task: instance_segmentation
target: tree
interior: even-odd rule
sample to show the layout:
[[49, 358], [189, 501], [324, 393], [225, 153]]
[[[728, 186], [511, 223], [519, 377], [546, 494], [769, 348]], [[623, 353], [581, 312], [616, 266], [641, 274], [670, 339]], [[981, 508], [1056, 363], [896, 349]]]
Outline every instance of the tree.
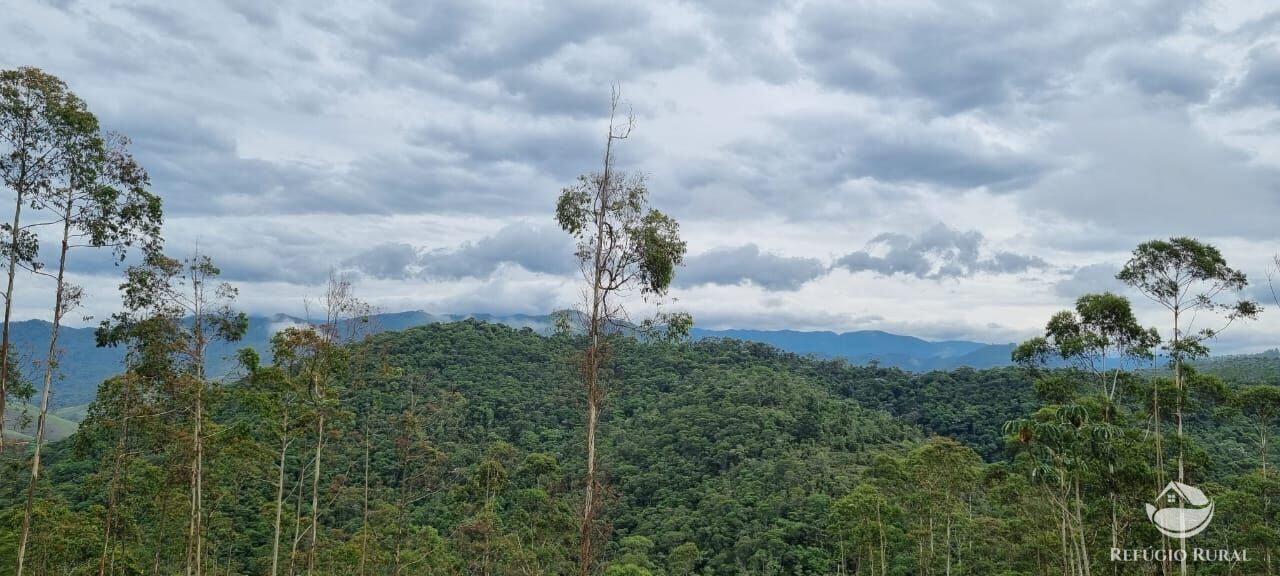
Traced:
[[[66, 172], [64, 180], [59, 185], [33, 197], [33, 202], [38, 209], [53, 215], [62, 229], [55, 283], [54, 305], [50, 340], [46, 357], [35, 436], [27, 508], [33, 507], [39, 477], [44, 430], [53, 384], [59, 361], [58, 336], [64, 315], [79, 306], [83, 293], [81, 288], [67, 282], [66, 265], [70, 249], [81, 247], [97, 248], [110, 247], [119, 254], [140, 240], [146, 252], [157, 250], [162, 217], [160, 199], [148, 190], [149, 182], [146, 174], [127, 151], [127, 138], [112, 134], [104, 136], [99, 133], [96, 118], [85, 110], [77, 113], [69, 122], [75, 126], [75, 134], [67, 139], [62, 153]], [[23, 536], [20, 541], [17, 574], [22, 576], [26, 543], [29, 531], [29, 518], [24, 518]]]
[[228, 283], [214, 283], [221, 272], [208, 257], [197, 254], [183, 262], [154, 251], [147, 254], [142, 264], [130, 267], [121, 288], [125, 310], [100, 324], [98, 341], [106, 346], [138, 340], [139, 330], [154, 330], [165, 336], [153, 345], [158, 347], [157, 354], [173, 364], [172, 378], [167, 389], [174, 407], [189, 415], [189, 499], [190, 506], [186, 550], [186, 573], [198, 576], [204, 572], [204, 469], [208, 413], [206, 398], [212, 383], [206, 376], [207, 349], [213, 341], [236, 342], [242, 338], [248, 326], [247, 315], [232, 308], [238, 291]]
[[239, 361], [246, 374], [242, 394], [245, 398], [245, 403], [253, 409], [258, 423], [274, 436], [278, 447], [277, 473], [275, 492], [270, 575], [276, 576], [279, 572], [280, 545], [284, 504], [284, 493], [289, 451], [306, 420], [305, 389], [297, 385], [297, 380], [290, 377], [289, 363], [292, 358], [288, 330], [283, 330], [272, 337], [272, 356], [275, 361], [273, 365], [263, 366], [259, 354], [251, 348], [244, 348], [238, 353]]
[[692, 542], [685, 542], [672, 549], [667, 558], [668, 570], [674, 576], [692, 576], [697, 566], [701, 553], [697, 546]]
[[1041, 483], [1050, 499], [1061, 514], [1061, 529], [1064, 569], [1081, 576], [1088, 576], [1091, 572], [1089, 547], [1084, 519], [1084, 502], [1081, 486], [1084, 473], [1089, 467], [1091, 459], [1100, 458], [1109, 459], [1114, 449], [1111, 442], [1119, 432], [1117, 427], [1107, 422], [1094, 422], [1086, 408], [1077, 404], [1046, 406], [1030, 418], [1011, 421], [1005, 424], [1005, 433], [1015, 438], [1019, 447], [1030, 459], [1025, 463], [1032, 479]]
[[1100, 393], [1107, 403], [1106, 420], [1110, 421], [1114, 405], [1117, 401], [1120, 379], [1125, 370], [1141, 361], [1153, 359], [1152, 349], [1159, 344], [1159, 333], [1153, 328], [1143, 328], [1138, 322], [1127, 298], [1110, 293], [1083, 295], [1077, 299], [1074, 310], [1065, 310], [1054, 314], [1047, 323], [1044, 336], [1031, 339], [1019, 345], [1011, 356], [1015, 362], [1025, 366], [1044, 366], [1050, 357], [1055, 357], [1092, 376], [1098, 381]]
[[[1115, 423], [1120, 382], [1129, 367], [1154, 358], [1152, 350], [1161, 341], [1155, 328], [1143, 328], [1138, 322], [1127, 298], [1110, 293], [1083, 295], [1077, 299], [1074, 309], [1055, 313], [1047, 323], [1044, 336], [1031, 339], [1019, 345], [1011, 355], [1014, 361], [1025, 366], [1043, 367], [1051, 356], [1068, 363], [1076, 370], [1085, 373], [1098, 382], [1098, 389], [1103, 402], [1103, 422]], [[1120, 531], [1116, 488], [1117, 482], [1108, 482], [1112, 514], [1112, 547], [1118, 547]], [[1051, 375], [1038, 381], [1037, 386], [1041, 388], [1062, 382], [1059, 376]], [[1115, 462], [1107, 461], [1107, 472], [1113, 477], [1116, 472]], [[1069, 392], [1059, 400], [1066, 402], [1074, 400]], [[1074, 391], [1073, 383], [1067, 382], [1065, 387]], [[1156, 438], [1157, 454], [1161, 448], [1160, 440]]]
[[64, 82], [35, 68], [25, 67], [0, 72], [0, 182], [14, 193], [14, 210], [12, 222], [0, 225], [3, 241], [0, 254], [8, 278], [3, 296], [5, 304], [3, 324], [0, 328], [0, 454], [4, 449], [4, 417], [7, 397], [14, 392], [11, 385], [16, 379], [10, 374], [15, 368], [10, 348], [10, 326], [17, 271], [21, 268], [37, 270], [39, 241], [32, 228], [45, 223], [29, 224], [22, 220], [23, 208], [34, 207], [36, 197], [48, 195], [57, 182], [64, 178], [67, 170], [65, 159], [69, 143], [82, 128], [87, 112], [85, 103], [69, 91]]
[[886, 520], [890, 503], [875, 485], [864, 483], [834, 503], [829, 518], [829, 529], [836, 540], [840, 550], [839, 574], [847, 574], [850, 556], [853, 560], [854, 574], [886, 575], [888, 571]]
[[287, 377], [297, 380], [301, 389], [307, 389], [310, 405], [308, 412], [314, 420], [314, 451], [312, 463], [310, 521], [307, 555], [307, 571], [309, 575], [315, 573], [320, 527], [320, 481], [322, 474], [327, 419], [335, 415], [338, 400], [332, 396], [334, 384], [348, 374], [352, 363], [349, 350], [343, 347], [365, 333], [373, 308], [356, 298], [350, 279], [331, 271], [324, 294], [319, 303], [325, 317], [317, 323], [287, 328], [276, 336], [274, 349], [277, 363], [285, 367]]
[[[1167, 240], [1153, 240], [1139, 245], [1118, 275], [1118, 279], [1137, 289], [1148, 298], [1168, 311], [1172, 317], [1171, 334], [1164, 347], [1172, 361], [1175, 385], [1179, 395], [1175, 413], [1179, 446], [1178, 467], [1178, 481], [1185, 482], [1184, 433], [1182, 407], [1186, 388], [1184, 366], [1187, 360], [1206, 356], [1209, 350], [1205, 343], [1215, 337], [1235, 321], [1255, 318], [1261, 310], [1257, 303], [1247, 299], [1225, 302], [1220, 299], [1226, 294], [1239, 292], [1248, 285], [1246, 275], [1230, 267], [1217, 248], [1192, 238], [1178, 237]], [[1200, 317], [1221, 317], [1225, 322], [1221, 327], [1195, 329], [1195, 323]]]
[[[601, 408], [605, 398], [602, 370], [608, 359], [608, 339], [628, 328], [631, 322], [622, 298], [638, 289], [642, 297], [659, 299], [665, 296], [686, 251], [686, 243], [680, 238], [677, 221], [648, 205], [648, 192], [643, 175], [629, 175], [614, 169], [614, 144], [629, 137], [634, 126], [634, 115], [616, 124], [620, 92], [615, 88], [611, 97], [610, 114], [601, 172], [579, 177], [577, 184], [563, 190], [557, 202], [556, 218], [560, 226], [576, 240], [576, 255], [585, 282], [583, 318], [587, 343], [579, 362], [580, 372], [586, 391], [586, 467], [579, 564], [581, 576], [589, 576], [597, 551], [593, 541], [602, 490], [598, 476], [596, 438]], [[686, 314], [663, 315], [639, 323], [640, 329], [653, 329], [661, 325], [671, 337], [687, 334], [691, 321]]]
[[922, 537], [927, 537], [929, 553], [920, 557], [923, 562], [921, 573], [932, 574], [934, 569], [933, 564], [936, 523], [944, 522], [943, 546], [944, 550], [944, 573], [949, 576], [957, 563], [966, 570], [963, 555], [956, 552], [965, 549], [958, 541], [964, 536], [963, 532], [957, 534], [957, 525], [969, 519], [961, 513], [969, 507], [978, 479], [978, 473], [981, 460], [973, 450], [951, 439], [934, 437], [907, 456], [907, 467], [916, 486], [915, 494], [918, 518], [922, 525]]
[[1257, 385], [1244, 388], [1234, 395], [1233, 402], [1243, 414], [1251, 418], [1256, 427], [1262, 472], [1265, 479], [1267, 472], [1269, 440], [1271, 427], [1280, 416], [1280, 387], [1268, 385]]

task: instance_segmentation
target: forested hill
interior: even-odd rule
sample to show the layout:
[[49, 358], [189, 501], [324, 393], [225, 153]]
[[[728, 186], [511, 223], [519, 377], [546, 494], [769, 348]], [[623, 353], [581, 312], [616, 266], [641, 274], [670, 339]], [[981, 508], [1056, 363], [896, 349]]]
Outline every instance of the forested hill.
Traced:
[[[582, 393], [570, 365], [575, 341], [495, 324], [466, 321], [382, 334], [365, 346], [364, 371], [339, 394], [343, 415], [335, 421], [324, 462], [326, 493], [324, 567], [355, 567], [350, 557], [362, 525], [363, 465], [368, 450], [371, 518], [378, 554], [384, 559], [397, 544], [420, 562], [415, 574], [445, 574], [464, 564], [490, 561], [489, 574], [516, 574], [520, 565], [545, 574], [570, 573], [581, 461]], [[924, 437], [916, 427], [844, 396], [863, 388], [850, 378], [843, 393], [830, 388], [846, 376], [885, 382], [908, 379], [896, 370], [857, 369], [798, 359], [765, 345], [728, 341], [682, 345], [622, 343], [618, 349], [602, 439], [603, 463], [614, 499], [608, 503], [618, 555], [644, 554], [636, 563], [668, 562], [680, 547], [702, 550], [696, 562], [716, 574], [738, 574], [741, 567], [824, 565], [831, 559], [823, 527], [833, 499], [851, 491], [862, 473], [881, 456], [905, 457]], [[238, 573], [264, 573], [271, 518], [262, 512], [273, 499], [272, 438], [253, 406], [251, 385], [226, 388], [217, 417], [221, 442], [206, 465], [211, 526], [223, 526], [217, 539]], [[75, 440], [52, 445], [49, 472], [55, 486], [49, 518], [66, 521], [65, 531], [49, 527], [36, 553], [71, 564], [98, 555], [97, 526], [106, 467], [95, 460], [111, 443], [105, 400], [98, 400]], [[130, 515], [137, 536], [123, 539], [129, 561], [181, 559], [181, 539], [160, 537], [182, 524], [183, 508], [164, 496], [170, 488], [161, 472], [163, 448], [138, 462], [128, 501], [117, 513]], [[290, 453], [290, 471], [306, 467], [308, 449], [302, 446]], [[21, 492], [13, 485], [0, 489], [4, 506], [18, 502]], [[9, 560], [0, 545], [0, 565]]]
[[[767, 343], [786, 351], [832, 358], [843, 358], [855, 364], [872, 363], [918, 372], [965, 367], [984, 368], [1010, 365], [1011, 345], [993, 345], [968, 341], [931, 342], [918, 338], [875, 331], [863, 331], [843, 333], [782, 330], [711, 330], [695, 328], [691, 334], [694, 339], [729, 338]], [[91, 401], [99, 383], [122, 369], [123, 350], [96, 348], [93, 328], [61, 327], [59, 340], [66, 357], [77, 359], [62, 366], [63, 379], [56, 388], [52, 403], [56, 407], [81, 406]], [[499, 315], [481, 314], [459, 315], [434, 315], [419, 311], [375, 314], [369, 322], [374, 331], [394, 331], [430, 324], [472, 319], [530, 329], [545, 335], [551, 333], [553, 323], [548, 315]], [[305, 319], [287, 315], [250, 316], [249, 329], [242, 342], [230, 344], [215, 341], [208, 353], [210, 374], [221, 377], [234, 369], [235, 350], [246, 345], [267, 355], [270, 336], [283, 327], [307, 323]], [[36, 358], [48, 341], [50, 324], [40, 320], [26, 320], [13, 324], [14, 347], [21, 357]]]
[[[1003, 422], [1045, 412], [1027, 372], [1014, 368], [918, 373], [790, 354], [765, 344], [721, 339], [679, 344], [621, 341], [615, 347], [600, 440], [610, 526], [607, 575], [834, 574], [841, 567], [891, 562], [891, 574], [941, 573], [950, 565], [956, 574], [1054, 573], [1060, 516], [1046, 501], [1056, 484], [1041, 485], [1004, 449]], [[323, 455], [317, 467], [311, 401], [261, 373], [222, 387], [214, 397], [203, 476], [211, 561], [221, 574], [268, 573], [277, 482], [283, 510], [281, 562], [303, 563], [312, 469], [319, 471], [318, 574], [354, 574], [363, 562], [375, 567], [368, 574], [573, 574], [582, 483], [583, 391], [572, 366], [577, 337], [540, 335], [533, 330], [469, 320], [380, 334], [358, 347], [327, 401]], [[49, 484], [39, 499], [41, 526], [31, 549], [43, 566], [97, 566], [110, 485], [128, 487], [116, 497], [112, 562], [147, 573], [181, 567], [187, 518], [183, 426], [164, 418], [133, 418], [123, 430], [117, 413], [127, 400], [115, 380], [98, 397], [76, 437], [49, 446]], [[1225, 411], [1204, 411], [1188, 423], [1203, 442], [1191, 445], [1193, 472], [1228, 506], [1214, 523], [1229, 527], [1263, 521], [1241, 515], [1250, 488], [1234, 489], [1257, 464], [1249, 421]], [[1146, 432], [1134, 426], [1112, 442], [1121, 447], [1124, 483], [1089, 472], [1085, 489], [1104, 494], [1088, 504], [1088, 526], [1107, 526], [1118, 513], [1129, 542], [1142, 546], [1160, 542], [1138, 506], [1155, 482], [1145, 461]], [[15, 482], [0, 489], [0, 567], [8, 562], [24, 492]], [[1105, 487], [1124, 490], [1124, 507], [1105, 500]], [[164, 415], [172, 408], [158, 405], [144, 410]]]

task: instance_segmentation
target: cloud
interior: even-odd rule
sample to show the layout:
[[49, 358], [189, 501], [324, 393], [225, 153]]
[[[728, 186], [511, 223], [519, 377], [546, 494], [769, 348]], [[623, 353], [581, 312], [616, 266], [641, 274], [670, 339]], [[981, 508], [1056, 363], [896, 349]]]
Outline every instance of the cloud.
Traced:
[[1201, 55], [1195, 54], [1188, 55], [1173, 50], [1147, 46], [1123, 48], [1111, 57], [1111, 65], [1115, 74], [1147, 94], [1169, 96], [1191, 102], [1201, 102], [1207, 99], [1218, 83], [1223, 71], [1220, 64]]
[[925, 99], [945, 113], [1000, 106], [1015, 101], [1040, 102], [1070, 93], [1071, 81], [1091, 53], [1120, 41], [1134, 41], [1175, 31], [1193, 4], [1182, 0], [1163, 2], [1142, 1], [1100, 4], [1076, 4], [1042, 1], [996, 3], [974, 0], [948, 2], [852, 3], [831, 0], [806, 3], [798, 16], [797, 55], [821, 82], [834, 87], [862, 93]]
[[1036, 256], [1000, 251], [984, 254], [984, 237], [979, 231], [956, 231], [940, 223], [916, 237], [895, 233], [883, 233], [873, 238], [865, 249], [848, 254], [837, 261], [835, 265], [853, 272], [868, 271], [887, 276], [902, 274], [924, 279], [958, 279], [980, 274], [1010, 274], [1048, 267], [1048, 263]]
[[383, 279], [435, 278], [439, 279], [488, 278], [503, 264], [515, 264], [530, 272], [551, 275], [564, 275], [575, 271], [572, 243], [566, 234], [551, 227], [534, 227], [521, 221], [504, 227], [494, 234], [473, 242], [465, 242], [453, 248], [426, 250], [402, 242], [390, 242], [377, 245], [345, 261], [345, 265], [373, 277]]
[[1058, 281], [1053, 285], [1054, 293], [1063, 298], [1075, 299], [1086, 294], [1107, 292], [1120, 293], [1125, 291], [1129, 288], [1115, 277], [1122, 267], [1111, 263], [1097, 263], [1078, 267], [1070, 271], [1066, 277]]
[[688, 286], [707, 284], [731, 285], [750, 282], [767, 290], [796, 290], [806, 282], [825, 274], [827, 268], [818, 258], [788, 257], [761, 251], [754, 243], [741, 246], [712, 249], [686, 258], [685, 268], [677, 272], [676, 279], [678, 284]]
[[1130, 91], [1117, 91], [1066, 107], [1061, 122], [1070, 129], [1057, 130], [1048, 147], [1070, 163], [1015, 196], [1028, 213], [1083, 223], [1136, 236], [1166, 236], [1192, 233], [1205, 236], [1234, 236], [1254, 239], [1275, 238], [1274, 214], [1280, 209], [1280, 168], [1253, 159], [1251, 154], [1223, 142], [1190, 120], [1185, 109], [1151, 105], [1147, 99]]
[[1244, 75], [1231, 93], [1230, 99], [1237, 104], [1270, 107], [1274, 107], [1280, 100], [1280, 46], [1271, 44], [1256, 47], [1249, 52]]
[[[209, 253], [259, 312], [287, 312], [322, 282], [331, 264], [360, 269], [362, 284], [389, 310], [420, 307], [451, 313], [565, 307], [576, 297], [571, 245], [550, 221], [558, 190], [599, 164], [610, 84], [620, 81], [639, 118], [639, 128], [620, 150], [619, 168], [647, 173], [654, 205], [679, 220], [691, 246], [690, 266], [677, 273], [682, 303], [738, 325], [848, 329], [875, 315], [886, 328], [941, 333], [927, 323], [954, 323], [961, 331], [1036, 330], [1066, 292], [1092, 288], [1090, 264], [1123, 261], [1127, 249], [1151, 236], [1192, 235], [1231, 248], [1232, 259], [1274, 252], [1280, 197], [1280, 123], [1274, 120], [1280, 74], [1274, 11], [1188, 0], [1119, 0], [1115, 2], [868, 0], [653, 2], [623, 6], [577, 1], [532, 3], [507, 0], [333, 3], [219, 1], [177, 8], [156, 0], [138, 0], [116, 10], [105, 4], [16, 0], [0, 24], [0, 68], [35, 64], [65, 79], [109, 128], [125, 133], [165, 202], [167, 246], [177, 255]], [[119, 270], [100, 255], [82, 252], [71, 265], [106, 301], [94, 314], [115, 310]], [[27, 291], [17, 304], [24, 314], [48, 313]], [[831, 262], [873, 274], [826, 274], [820, 265]], [[947, 222], [941, 231], [921, 233], [921, 223]], [[1266, 317], [1248, 332], [1280, 329]]]

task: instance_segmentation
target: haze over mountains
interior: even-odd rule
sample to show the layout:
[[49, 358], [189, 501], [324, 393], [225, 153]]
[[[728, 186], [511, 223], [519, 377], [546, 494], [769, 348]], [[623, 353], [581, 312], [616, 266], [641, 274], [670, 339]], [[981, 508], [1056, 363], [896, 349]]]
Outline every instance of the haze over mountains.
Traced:
[[[693, 328], [693, 339], [728, 338], [766, 343], [790, 352], [845, 359], [856, 364], [877, 362], [881, 365], [912, 371], [942, 370], [964, 366], [984, 368], [1008, 365], [1012, 344], [995, 344], [958, 340], [933, 342], [914, 337], [878, 331], [861, 331], [837, 333], [827, 331], [761, 330], [738, 329], [716, 330]], [[60, 331], [59, 342], [70, 361], [61, 366], [65, 380], [57, 387], [53, 402], [56, 407], [84, 405], [92, 400], [99, 384], [106, 378], [121, 371], [124, 350], [97, 348], [93, 328], [64, 328]], [[397, 331], [416, 326], [473, 318], [520, 328], [529, 328], [544, 335], [551, 332], [553, 324], [549, 315], [431, 314], [420, 311], [377, 314], [371, 319], [372, 331]], [[278, 313], [272, 316], [253, 316], [244, 341], [233, 345], [215, 345], [210, 349], [211, 374], [221, 375], [234, 369], [233, 352], [240, 347], [250, 346], [261, 352], [268, 352], [271, 335], [285, 327], [305, 323], [306, 319]], [[50, 324], [42, 320], [27, 320], [13, 324], [15, 349], [25, 358], [40, 357], [36, 352], [47, 346]]]

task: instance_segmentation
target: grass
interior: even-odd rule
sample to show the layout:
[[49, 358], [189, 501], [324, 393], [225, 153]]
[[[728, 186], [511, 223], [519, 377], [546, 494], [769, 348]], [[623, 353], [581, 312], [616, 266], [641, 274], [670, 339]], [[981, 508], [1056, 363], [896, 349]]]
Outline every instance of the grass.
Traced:
[[[35, 433], [36, 419], [38, 408], [27, 404], [17, 404], [6, 407], [5, 422], [5, 439], [12, 441], [28, 441], [32, 439]], [[49, 413], [46, 418], [45, 434], [48, 441], [56, 441], [64, 439], [73, 434], [78, 428], [77, 422], [60, 415], [58, 412], [68, 411], [68, 416], [74, 416], [78, 413], [74, 409], [79, 409], [82, 415], [84, 407], [69, 407]], [[28, 421], [21, 427], [13, 426], [25, 415]]]

